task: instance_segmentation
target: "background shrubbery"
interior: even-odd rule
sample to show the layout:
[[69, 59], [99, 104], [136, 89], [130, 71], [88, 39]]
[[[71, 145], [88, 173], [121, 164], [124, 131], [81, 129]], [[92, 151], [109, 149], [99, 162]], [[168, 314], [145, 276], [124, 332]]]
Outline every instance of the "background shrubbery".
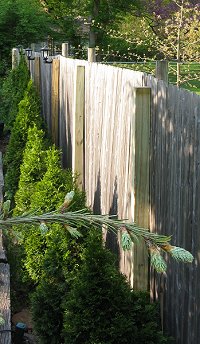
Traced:
[[4, 123], [6, 128], [10, 130], [12, 129], [16, 116], [18, 112], [18, 106], [19, 102], [23, 99], [25, 90], [26, 90], [28, 82], [30, 78], [29, 73], [25, 59], [23, 54], [20, 59], [20, 62], [18, 67], [14, 69], [9, 72], [7, 77], [4, 79], [0, 88], [0, 98], [1, 102], [0, 111], [0, 122]]

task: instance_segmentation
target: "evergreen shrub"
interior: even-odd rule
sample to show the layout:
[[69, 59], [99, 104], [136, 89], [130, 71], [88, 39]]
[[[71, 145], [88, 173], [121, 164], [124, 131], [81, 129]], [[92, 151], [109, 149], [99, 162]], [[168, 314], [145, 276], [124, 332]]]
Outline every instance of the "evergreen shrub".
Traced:
[[145, 344], [158, 344], [169, 343], [168, 339], [162, 335], [159, 320], [159, 314], [157, 305], [149, 303], [149, 295], [145, 292], [138, 293], [131, 290], [124, 276], [120, 273], [116, 267], [115, 260], [111, 252], [103, 247], [101, 236], [94, 229], [89, 237], [84, 254], [84, 261], [72, 284], [72, 286], [65, 304], [65, 311], [63, 335], [65, 343], [76, 344], [80, 343], [85, 344], [136, 344], [140, 343]]
[[45, 134], [42, 129], [38, 129], [34, 123], [33, 126], [28, 129], [27, 141], [24, 150], [22, 163], [20, 166], [20, 174], [18, 188], [15, 195], [15, 204], [14, 215], [19, 215], [25, 212], [30, 210], [31, 204], [31, 197], [35, 189], [36, 183], [42, 179], [47, 168], [47, 166], [45, 162], [46, 158], [46, 152], [49, 147], [49, 141], [45, 138]]
[[[77, 240], [71, 237], [65, 227], [56, 224], [47, 226], [45, 234], [38, 226], [18, 226], [15, 230], [20, 238], [20, 244], [25, 253], [23, 264], [30, 279], [36, 287], [32, 300], [33, 316], [35, 320], [35, 327], [39, 334], [42, 343], [61, 343], [62, 318], [63, 316], [62, 303], [66, 296], [71, 282], [72, 274], [80, 265], [82, 253], [82, 248], [84, 244], [84, 237]], [[35, 126], [29, 127], [27, 140], [20, 169], [19, 187], [15, 195], [15, 204], [14, 215], [19, 215], [25, 212], [43, 212], [52, 211], [59, 208], [63, 203], [66, 194], [73, 190], [74, 196], [69, 210], [77, 210], [85, 207], [85, 193], [79, 191], [76, 185], [76, 178], [70, 170], [63, 170], [61, 166], [61, 152], [53, 146], [50, 145], [43, 131]], [[50, 315], [47, 321], [47, 313]]]
[[28, 132], [28, 128], [37, 125], [38, 129], [42, 127], [42, 119], [40, 113], [40, 101], [32, 81], [29, 81], [23, 100], [19, 104], [19, 109], [12, 129], [10, 138], [9, 142], [4, 159], [4, 167], [6, 172], [5, 177], [5, 187], [8, 199], [13, 200], [16, 191], [18, 187], [18, 183], [20, 174], [20, 165], [22, 162], [23, 154], [25, 147], [27, 139]]

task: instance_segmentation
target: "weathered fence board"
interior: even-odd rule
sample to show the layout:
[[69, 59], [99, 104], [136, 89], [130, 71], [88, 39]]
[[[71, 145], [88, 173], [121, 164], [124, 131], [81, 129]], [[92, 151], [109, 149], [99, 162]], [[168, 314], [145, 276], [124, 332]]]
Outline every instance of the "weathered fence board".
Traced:
[[74, 147], [72, 157], [72, 169], [74, 173], [78, 173], [77, 181], [77, 185], [82, 189], [84, 189], [84, 132], [85, 128], [84, 124], [85, 120], [85, 66], [77, 66], [76, 71], [75, 93], [74, 102], [74, 123], [73, 130], [74, 128], [73, 137], [74, 141], [72, 146]]
[[52, 89], [51, 102], [52, 102], [51, 107], [51, 128], [52, 138], [55, 144], [58, 146], [58, 128], [59, 108], [59, 86], [60, 66], [60, 60], [56, 59], [54, 59], [52, 63], [52, 86], [51, 84]]
[[2, 314], [5, 321], [5, 324], [0, 326], [0, 343], [3, 344], [11, 344], [11, 313], [10, 306], [11, 308], [10, 299], [10, 272], [9, 265], [5, 263], [0, 263], [0, 310]]
[[[8, 262], [7, 264], [7, 259], [5, 250], [3, 244], [3, 238], [2, 229], [0, 229], [0, 312], [2, 315], [5, 322], [4, 325], [0, 325], [0, 343], [3, 344], [11, 344], [11, 313], [10, 292], [10, 270]], [[2, 206], [3, 200], [3, 190], [4, 184], [3, 171], [2, 156], [2, 152], [0, 152], [0, 207]]]
[[[198, 329], [197, 324], [199, 313], [197, 305], [200, 301], [198, 293], [197, 274], [198, 276], [197, 259], [199, 248], [199, 242], [197, 234], [197, 229], [198, 223], [195, 218], [199, 215], [200, 209], [197, 194], [198, 183], [196, 181], [198, 173], [198, 157], [194, 155], [199, 151], [199, 134], [196, 130], [200, 115], [200, 97], [185, 90], [181, 90], [171, 85], [168, 86], [160, 81], [151, 80], [154, 84], [152, 88], [152, 96], [153, 110], [155, 109], [156, 117], [152, 112], [151, 167], [151, 210], [151, 230], [168, 235], [172, 235], [172, 242], [178, 246], [182, 246], [194, 253], [195, 259], [193, 264], [189, 265], [179, 264], [169, 259], [168, 264], [167, 276], [152, 276], [151, 285], [154, 296], [161, 296], [164, 328], [168, 330], [170, 334], [176, 338], [176, 343], [191, 343], [195, 344], [198, 340]], [[197, 239], [193, 243], [193, 235]], [[146, 83], [150, 86], [150, 80]], [[198, 204], [196, 210], [194, 204]], [[154, 93], [155, 88], [158, 91]]]
[[[149, 182], [150, 156], [150, 102], [151, 92], [150, 88], [143, 88], [135, 88], [135, 130], [134, 137], [135, 145], [134, 180], [134, 196], [135, 200], [134, 215], [134, 222], [144, 228], [149, 228], [149, 210], [150, 212], [149, 193], [150, 189]], [[134, 289], [148, 290], [148, 280], [149, 276], [148, 273], [149, 269], [148, 262], [148, 253], [145, 244], [142, 244], [134, 248], [134, 263], [135, 267], [134, 272], [135, 274], [133, 284]]]
[[[168, 257], [168, 267], [167, 274], [160, 276], [151, 270], [150, 277], [150, 286], [152, 298], [161, 300], [162, 321], [163, 327], [176, 338], [176, 344], [196, 344], [200, 336], [200, 328], [198, 324], [200, 309], [200, 290], [198, 286], [200, 275], [199, 235], [200, 209], [200, 97], [185, 90], [181, 90], [174, 86], [142, 73], [84, 61], [68, 59], [60, 56], [58, 132], [58, 145], [63, 151], [62, 161], [64, 167], [72, 167], [72, 159], [76, 141], [75, 137], [76, 127], [74, 120], [76, 97], [76, 66], [85, 66], [85, 101], [84, 162], [85, 174], [84, 181], [88, 204], [96, 213], [109, 214], [118, 214], [119, 218], [135, 219], [135, 190], [133, 184], [140, 164], [135, 165], [135, 153], [141, 143], [146, 142], [147, 136], [142, 132], [143, 137], [136, 139], [135, 134], [135, 127], [136, 105], [134, 93], [134, 88], [146, 86], [151, 88], [150, 143], [149, 149], [150, 189], [150, 231], [172, 235], [172, 242], [178, 246], [182, 246], [191, 251], [195, 257], [193, 264], [189, 265], [178, 264]], [[117, 240], [108, 234], [104, 236], [107, 243], [118, 255], [120, 268], [127, 276], [133, 286], [138, 276], [137, 265], [134, 259], [134, 249], [128, 253], [124, 253], [120, 248]], [[50, 131], [52, 130], [50, 119], [52, 114], [51, 101], [51, 64], [45, 65], [41, 63], [41, 91], [43, 103], [43, 113]], [[145, 280], [144, 275], [137, 283], [137, 287], [142, 287]], [[141, 188], [143, 198], [148, 188]], [[143, 203], [139, 216], [146, 209]]]

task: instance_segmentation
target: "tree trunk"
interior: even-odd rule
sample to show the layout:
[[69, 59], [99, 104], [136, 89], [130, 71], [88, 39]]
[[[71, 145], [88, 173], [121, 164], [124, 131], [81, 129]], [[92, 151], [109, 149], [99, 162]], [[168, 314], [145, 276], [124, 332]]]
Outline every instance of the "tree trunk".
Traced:
[[96, 20], [97, 16], [98, 18], [100, 4], [100, 0], [94, 0], [93, 5], [93, 11], [92, 15], [90, 19], [91, 23], [89, 37], [89, 48], [94, 48], [96, 46], [97, 34], [94, 30], [94, 28], [92, 26], [92, 20]]

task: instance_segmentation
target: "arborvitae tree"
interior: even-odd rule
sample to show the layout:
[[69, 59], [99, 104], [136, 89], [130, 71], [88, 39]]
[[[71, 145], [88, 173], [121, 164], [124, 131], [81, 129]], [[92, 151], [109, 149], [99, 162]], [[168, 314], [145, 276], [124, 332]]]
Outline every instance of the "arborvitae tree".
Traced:
[[[22, 248], [23, 256], [23, 261], [21, 264], [32, 283], [37, 284], [37, 288], [32, 299], [33, 315], [35, 319], [35, 326], [43, 343], [61, 343], [61, 331], [63, 324], [63, 314], [62, 303], [65, 298], [68, 291], [72, 276], [72, 272], [80, 265], [83, 246], [84, 244], [84, 236], [77, 240], [71, 237], [65, 226], [61, 226], [57, 224], [48, 225], [47, 227], [43, 222], [40, 227], [36, 226], [26, 226], [24, 225], [13, 228], [20, 240], [14, 245]], [[66, 194], [73, 190], [74, 194], [73, 199], [70, 206], [70, 210], [77, 210], [85, 207], [85, 193], [79, 191], [76, 185], [76, 179], [70, 170], [63, 170], [61, 166], [60, 151], [53, 146], [49, 145], [42, 130], [33, 125], [28, 131], [28, 137], [23, 156], [23, 160], [20, 169], [19, 188], [16, 193], [14, 215], [19, 215], [25, 212], [34, 212], [41, 213], [47, 211], [54, 210], [61, 207]], [[47, 322], [47, 312], [50, 316]]]
[[169, 343], [168, 339], [162, 335], [159, 322], [159, 316], [155, 304], [151, 306], [146, 293], [136, 293], [132, 291], [124, 276], [117, 269], [114, 257], [108, 250], [103, 247], [101, 235], [95, 230], [90, 234], [84, 256], [84, 262], [76, 276], [65, 304], [65, 308], [64, 329], [63, 334], [65, 343], [76, 344], [114, 344], [118, 343], [123, 344], [136, 344], [140, 343], [147, 344], [152, 344]]
[[12, 201], [17, 189], [20, 173], [20, 163], [21, 165], [24, 150], [27, 139], [28, 132], [28, 128], [37, 125], [38, 128], [41, 128], [42, 124], [42, 119], [40, 113], [40, 101], [32, 81], [29, 81], [28, 86], [23, 99], [19, 104], [19, 110], [17, 115], [15, 121], [11, 134], [4, 161], [4, 167], [6, 171], [5, 178], [5, 186], [7, 197]]
[[15, 195], [15, 204], [14, 215], [21, 214], [26, 211], [30, 210], [31, 196], [34, 192], [36, 183], [42, 179], [44, 174], [47, 170], [46, 159], [46, 151], [49, 145], [49, 141], [44, 138], [45, 134], [42, 129], [38, 129], [36, 125], [29, 128], [28, 133], [27, 141], [23, 156], [23, 161], [20, 167], [20, 175], [18, 189]]

